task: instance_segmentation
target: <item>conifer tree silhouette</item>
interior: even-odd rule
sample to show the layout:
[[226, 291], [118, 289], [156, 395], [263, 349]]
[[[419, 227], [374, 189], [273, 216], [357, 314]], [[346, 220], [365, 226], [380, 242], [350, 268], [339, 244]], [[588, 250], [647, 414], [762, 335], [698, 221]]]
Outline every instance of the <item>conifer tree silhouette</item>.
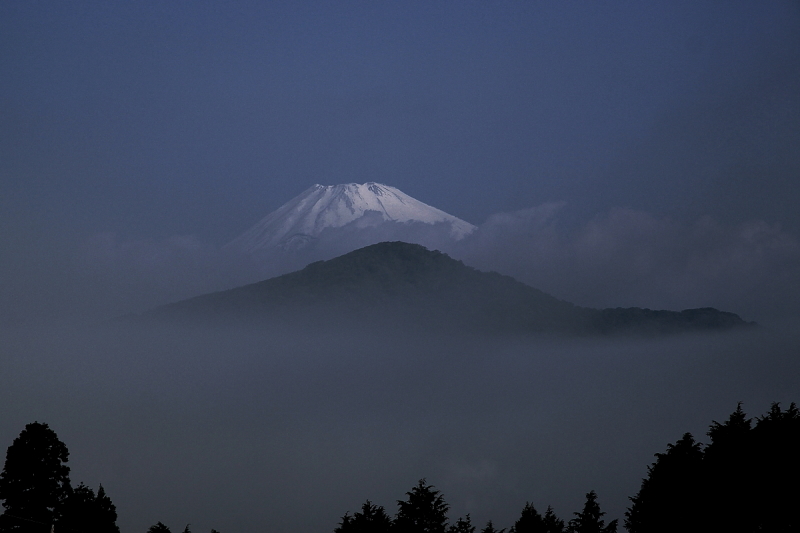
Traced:
[[471, 524], [471, 518], [468, 512], [464, 518], [458, 518], [458, 520], [447, 529], [447, 533], [475, 533], [476, 527]]
[[563, 533], [565, 529], [565, 525], [564, 521], [558, 518], [555, 514], [551, 506], [548, 507], [543, 518], [544, 530], [543, 528], [544, 533]]
[[785, 412], [778, 404], [773, 404], [767, 414], [757, 419], [755, 425], [745, 414], [740, 403], [725, 423], [712, 422], [708, 432], [712, 442], [704, 449], [688, 434], [668, 448], [666, 454], [656, 454], [657, 461], [650, 467], [637, 495], [631, 498], [632, 505], [626, 513], [625, 525], [630, 533], [657, 533], [680, 530], [686, 532], [724, 531], [728, 533], [748, 533], [756, 531], [795, 531], [799, 529], [795, 510], [800, 499], [800, 457], [800, 412], [793, 402]]
[[98, 522], [102, 524], [102, 531], [114, 532], [119, 533], [119, 529], [116, 525], [117, 516], [116, 507], [106, 493], [104, 487], [100, 484], [95, 501], [96, 505], [96, 510]]
[[657, 460], [648, 470], [648, 477], [643, 480], [639, 492], [631, 499], [632, 505], [626, 513], [625, 526], [630, 533], [688, 531], [701, 530], [701, 497], [704, 493], [702, 469], [703, 451], [690, 433], [686, 433], [676, 444], [669, 444], [666, 454], [656, 453]]
[[72, 532], [89, 533], [119, 533], [119, 529], [116, 523], [117, 516], [116, 509], [101, 484], [96, 496], [92, 489], [81, 483], [78, 487], [69, 490], [68, 495], [62, 505], [61, 517], [55, 528], [56, 532], [68, 533]]
[[704, 449], [703, 458], [704, 501], [700, 504], [704, 511], [698, 519], [698, 526], [707, 530], [711, 528], [730, 532], [743, 531], [755, 531], [756, 521], [753, 510], [755, 492], [763, 488], [756, 486], [756, 473], [759, 468], [754, 460], [752, 420], [747, 418], [740, 401], [735, 410], [723, 424], [713, 421], [707, 434], [711, 439], [711, 444]]
[[49, 532], [52, 526], [60, 517], [61, 506], [69, 491], [69, 467], [65, 465], [69, 454], [66, 446], [58, 438], [55, 432], [46, 424], [36, 422], [27, 425], [7, 450], [5, 465], [0, 477], [0, 494], [5, 510], [0, 519], [0, 529], [3, 533], [20, 532]]
[[570, 533], [616, 533], [617, 525], [617, 519], [613, 520], [606, 526], [602, 517], [606, 514], [600, 511], [600, 507], [597, 501], [597, 495], [593, 490], [586, 494], [586, 502], [581, 512], [574, 512], [575, 517], [569, 521], [567, 531]]
[[491, 520], [487, 522], [487, 524], [481, 531], [481, 533], [501, 533], [505, 532], [505, 529], [497, 530], [494, 526]]
[[373, 505], [369, 499], [362, 506], [361, 512], [356, 512], [352, 517], [347, 512], [343, 517], [338, 527], [334, 529], [334, 533], [385, 533], [389, 532], [392, 525], [392, 520], [385, 512], [384, 507]]
[[531, 503], [526, 502], [520, 517], [514, 524], [510, 530], [510, 533], [563, 533], [565, 525], [563, 520], [559, 519], [555, 514], [551, 506], [548, 506], [544, 517], [537, 511]]
[[758, 488], [754, 493], [751, 505], [754, 512], [754, 523], [763, 531], [800, 531], [800, 518], [798, 518], [797, 508], [800, 501], [800, 440], [800, 412], [795, 403], [791, 403], [788, 409], [782, 411], [779, 403], [774, 403], [766, 415], [758, 418], [752, 432], [754, 444], [753, 455], [753, 462], [757, 464], [753, 480]]
[[444, 533], [448, 521], [447, 514], [449, 506], [444, 500], [440, 492], [432, 486], [427, 484], [424, 478], [419, 481], [417, 486], [407, 492], [408, 500], [397, 500], [399, 509], [394, 521], [393, 530], [400, 533]]
[[544, 520], [542, 516], [534, 507], [530, 502], [526, 502], [520, 517], [511, 528], [510, 533], [540, 533], [544, 531]]
[[148, 529], [147, 533], [171, 533], [170, 529], [164, 524], [159, 521]]

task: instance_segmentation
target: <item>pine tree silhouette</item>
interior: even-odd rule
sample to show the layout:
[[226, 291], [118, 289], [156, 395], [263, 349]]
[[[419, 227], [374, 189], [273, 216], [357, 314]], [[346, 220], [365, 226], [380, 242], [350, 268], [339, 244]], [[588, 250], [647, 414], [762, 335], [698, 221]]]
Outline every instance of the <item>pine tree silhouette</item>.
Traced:
[[408, 500], [397, 500], [399, 509], [394, 521], [394, 531], [405, 533], [444, 533], [448, 521], [447, 514], [449, 506], [444, 500], [440, 492], [432, 486], [427, 484], [424, 478], [419, 481], [417, 486], [407, 492]]
[[351, 516], [347, 512], [343, 517], [338, 527], [334, 529], [334, 533], [386, 533], [391, 529], [392, 523], [391, 518], [385, 513], [385, 509], [381, 506], [373, 505], [368, 499], [362, 506], [362, 510]]
[[487, 523], [487, 524], [481, 531], [481, 533], [501, 533], [505, 532], [505, 529], [497, 530], [494, 526], [491, 520]]
[[575, 518], [569, 521], [567, 531], [570, 533], [615, 533], [617, 528], [617, 519], [613, 520], [606, 526], [602, 517], [606, 514], [600, 511], [600, 507], [597, 501], [597, 496], [595, 491], [590, 491], [586, 496], [586, 502], [581, 512], [574, 512]]
[[797, 510], [800, 499], [800, 433], [800, 412], [795, 403], [791, 403], [788, 409], [782, 411], [779, 403], [774, 403], [767, 414], [757, 420], [752, 432], [753, 442], [753, 462], [757, 465], [753, 479], [758, 489], [754, 491], [751, 505], [755, 516], [753, 522], [762, 531], [800, 531], [800, 521]]
[[630, 533], [661, 532], [670, 532], [678, 530], [689, 532], [702, 530], [702, 498], [704, 494], [702, 468], [703, 454], [700, 443], [696, 443], [691, 433], [687, 433], [674, 444], [670, 444], [665, 454], [656, 454], [657, 460], [648, 470], [648, 477], [644, 479], [637, 495], [631, 498], [632, 505], [626, 513], [625, 526]]
[[701, 516], [697, 518], [699, 529], [718, 529], [733, 533], [739, 531], [755, 531], [757, 517], [753, 514], [755, 492], [762, 489], [757, 486], [755, 476], [759, 467], [754, 459], [752, 420], [747, 418], [740, 401], [735, 410], [723, 424], [713, 421], [707, 434], [711, 439], [711, 444], [704, 449], [703, 458], [704, 501], [700, 504], [703, 511]]
[[6, 510], [0, 518], [0, 529], [3, 533], [20, 532], [49, 532], [52, 526], [60, 517], [61, 506], [70, 489], [69, 474], [69, 467], [65, 465], [69, 454], [66, 446], [58, 438], [55, 432], [46, 424], [35, 422], [27, 425], [7, 450], [5, 465], [0, 477], [0, 499], [4, 499], [3, 506]]
[[147, 533], [171, 533], [169, 528], [164, 524], [159, 521], [148, 529]]
[[794, 402], [784, 412], [778, 404], [773, 404], [767, 414], [757, 419], [755, 425], [745, 414], [740, 403], [724, 423], [712, 422], [708, 432], [711, 442], [704, 451], [689, 433], [668, 448], [666, 454], [656, 454], [657, 461], [650, 467], [637, 495], [631, 498], [632, 505], [626, 513], [625, 525], [630, 533], [693, 532], [722, 531], [732, 533], [795, 531], [799, 528], [795, 510], [800, 499], [800, 452], [800, 412]]
[[467, 513], [465, 518], [460, 518], [452, 525], [447, 529], [447, 533], [475, 533], [476, 528], [471, 523], [471, 518], [469, 513]]
[[558, 518], [555, 514], [551, 506], [548, 507], [543, 518], [544, 530], [543, 528], [544, 533], [563, 533], [565, 529], [565, 525], [564, 521]]
[[92, 489], [82, 483], [77, 487], [70, 490], [62, 506], [61, 517], [55, 528], [57, 533], [69, 533], [73, 532], [88, 533], [119, 533], [119, 529], [116, 523], [117, 515], [115, 507], [101, 485], [96, 496]]
[[544, 531], [544, 520], [542, 516], [534, 507], [530, 502], [526, 502], [520, 517], [511, 528], [510, 533], [540, 533]]
[[510, 529], [510, 533], [563, 533], [565, 525], [563, 520], [559, 519], [555, 514], [551, 506], [548, 506], [544, 517], [537, 511], [531, 503], [527, 502], [521, 513], [520, 517]]

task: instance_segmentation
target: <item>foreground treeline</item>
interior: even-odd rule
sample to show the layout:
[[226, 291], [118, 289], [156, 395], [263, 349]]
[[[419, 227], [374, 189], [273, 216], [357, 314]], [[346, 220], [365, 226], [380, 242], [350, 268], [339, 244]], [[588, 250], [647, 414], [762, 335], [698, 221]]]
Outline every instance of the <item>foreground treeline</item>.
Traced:
[[96, 492], [82, 483], [72, 488], [69, 476], [70, 469], [66, 464], [69, 454], [67, 447], [47, 425], [34, 422], [27, 426], [8, 448], [4, 468], [0, 476], [0, 497], [3, 501], [4, 512], [0, 517], [0, 533], [49, 533], [56, 523], [56, 531], [66, 533], [73, 532], [118, 533], [116, 508], [101, 485]]
[[[82, 483], [73, 488], [69, 477], [70, 469], [67, 465], [69, 454], [67, 447], [47, 424], [35, 422], [27, 425], [8, 449], [3, 470], [0, 474], [0, 497], [3, 501], [4, 512], [0, 516], [0, 533], [121, 533], [116, 523], [117, 517], [116, 508], [101, 484], [96, 492]], [[170, 533], [170, 528], [159, 522], [149, 528], [148, 533]], [[188, 524], [182, 532], [190, 533]], [[212, 529], [211, 533], [219, 533]]]
[[793, 402], [785, 411], [775, 403], [765, 415], [754, 420], [747, 418], [740, 404], [724, 423], [713, 422], [707, 434], [711, 442], [706, 447], [699, 443], [688, 433], [675, 443], [668, 445], [666, 453], [656, 454], [657, 461], [648, 468], [648, 473], [626, 514], [625, 525], [630, 533], [671, 532], [789, 532], [800, 531], [800, 412]]
[[[800, 412], [793, 402], [785, 411], [775, 403], [764, 416], [748, 419], [740, 404], [724, 423], [713, 422], [707, 434], [711, 442], [707, 445], [699, 444], [689, 432], [657, 456], [625, 514], [624, 527], [631, 533], [672, 533], [676, 532], [777, 533], [800, 532]], [[447, 516], [448, 506], [440, 492], [423, 480], [407, 494], [407, 499], [397, 501], [398, 512], [391, 518], [384, 508], [367, 501], [358, 512], [345, 514], [333, 533], [476, 533], [477, 527], [471, 523], [469, 514], [450, 523]], [[509, 533], [611, 533], [617, 531], [617, 519], [605, 524], [593, 490], [587, 494], [585, 506], [568, 521], [559, 518], [550, 506], [542, 515], [531, 503], [526, 503], [518, 517], [509, 528]], [[502, 533], [491, 521], [480, 529], [480, 533]]]
[[[472, 524], [470, 514], [459, 518], [452, 524], [448, 525], [447, 513], [449, 508], [441, 493], [423, 479], [406, 494], [409, 499], [397, 501], [398, 511], [393, 519], [388, 516], [384, 507], [375, 505], [369, 500], [362, 505], [361, 511], [353, 514], [346, 513], [333, 533], [424, 533], [475, 533], [477, 527]], [[521, 515], [511, 528], [510, 533], [538, 532], [547, 533], [579, 532], [584, 533], [615, 533], [617, 529], [617, 520], [612, 520], [607, 526], [602, 518], [605, 513], [601, 512], [595, 491], [586, 494], [586, 502], [581, 512], [574, 513], [575, 517], [565, 525], [564, 521], [556, 516], [552, 507], [548, 507], [544, 515], [540, 514], [531, 503], [527, 503], [522, 510]], [[503, 533], [506, 529], [498, 529], [490, 520], [480, 531], [484, 533]]]
[[[624, 526], [631, 533], [701, 532], [722, 531], [729, 533], [781, 533], [800, 532], [800, 412], [793, 402], [786, 411], [774, 403], [765, 415], [752, 419], [747, 417], [740, 404], [724, 423], [713, 422], [707, 434], [711, 441], [707, 445], [699, 444], [689, 432], [656, 457], [625, 515]], [[0, 533], [118, 533], [116, 508], [101, 485], [96, 492], [82, 483], [73, 488], [69, 476], [68, 449], [47, 425], [35, 422], [27, 425], [8, 449], [3, 470], [0, 474], [0, 497], [4, 511], [0, 518]], [[397, 501], [397, 513], [390, 517], [384, 508], [367, 501], [358, 512], [344, 515], [333, 533], [476, 533], [469, 514], [451, 522], [448, 517], [449, 506], [441, 493], [423, 479], [406, 494], [407, 499]], [[526, 503], [517, 518], [509, 520], [508, 533], [614, 533], [619, 521], [605, 522], [595, 491], [587, 493], [584, 506], [568, 520], [559, 518], [550, 506], [542, 514], [530, 503]], [[170, 533], [169, 527], [158, 521], [147, 533]], [[505, 532], [490, 521], [480, 529], [481, 533]], [[188, 524], [182, 533], [190, 533]]]

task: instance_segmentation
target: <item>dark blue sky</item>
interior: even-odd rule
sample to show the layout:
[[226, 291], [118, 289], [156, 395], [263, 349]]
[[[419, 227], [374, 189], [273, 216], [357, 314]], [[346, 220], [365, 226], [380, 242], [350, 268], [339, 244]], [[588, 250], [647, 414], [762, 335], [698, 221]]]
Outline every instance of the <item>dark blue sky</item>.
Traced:
[[797, 2], [536, 3], [532, 2], [27, 2], [5, 1], [0, 8], [0, 204], [4, 232], [84, 235], [112, 231], [131, 240], [189, 233], [220, 244], [312, 184], [377, 181], [393, 185], [421, 200], [477, 224], [494, 213], [565, 200], [574, 218], [588, 218], [614, 207], [627, 207], [663, 216], [695, 218], [704, 215], [735, 223], [756, 218], [800, 230], [797, 212], [800, 133], [800, 7]]

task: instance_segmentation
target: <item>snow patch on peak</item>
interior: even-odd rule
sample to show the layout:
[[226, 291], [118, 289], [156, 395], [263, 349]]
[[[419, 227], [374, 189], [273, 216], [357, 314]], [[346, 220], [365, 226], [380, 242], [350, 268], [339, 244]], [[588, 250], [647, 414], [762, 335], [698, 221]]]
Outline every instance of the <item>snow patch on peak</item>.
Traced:
[[254, 252], [275, 247], [296, 249], [298, 245], [305, 246], [317, 239], [323, 231], [342, 227], [353, 223], [358, 228], [375, 227], [385, 222], [437, 224], [443, 223], [448, 225], [451, 239], [459, 240], [476, 230], [475, 226], [415, 199], [396, 188], [375, 182], [368, 182], [363, 184], [351, 183], [327, 186], [316, 184], [268, 215], [254, 226], [230, 243], [229, 246], [247, 252]]

